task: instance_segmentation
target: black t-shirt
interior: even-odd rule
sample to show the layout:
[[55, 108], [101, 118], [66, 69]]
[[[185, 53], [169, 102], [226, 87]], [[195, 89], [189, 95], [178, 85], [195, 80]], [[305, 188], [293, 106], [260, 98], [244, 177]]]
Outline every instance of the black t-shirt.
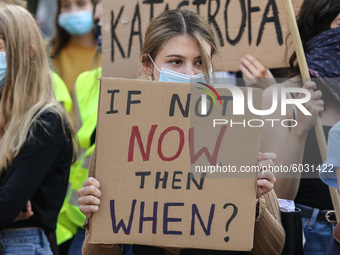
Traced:
[[[315, 169], [321, 165], [321, 169], [323, 163], [321, 157], [314, 129], [313, 127], [309, 132], [307, 138], [303, 158], [303, 164], [309, 164], [309, 173], [302, 173], [301, 180], [297, 196], [294, 202], [314, 208], [318, 208], [322, 210], [328, 210], [333, 209], [332, 203], [328, 186], [319, 179], [319, 172]], [[329, 131], [332, 128], [329, 126], [325, 126], [323, 127], [326, 138], [327, 139]], [[313, 166], [315, 171], [312, 173]]]
[[[5, 228], [13, 228], [33, 226], [42, 227], [45, 231], [50, 232], [55, 231], [58, 214], [63, 203], [67, 190], [69, 174], [73, 153], [73, 147], [71, 138], [67, 128], [63, 128], [61, 118], [56, 113], [48, 112], [44, 112], [38, 117], [39, 121], [33, 129], [33, 137], [26, 142], [18, 154], [14, 159], [12, 164], [5, 172], [0, 183], [0, 229]], [[29, 199], [32, 205], [33, 216], [27, 220], [13, 222], [25, 206]], [[66, 133], [65, 137], [64, 129]]]

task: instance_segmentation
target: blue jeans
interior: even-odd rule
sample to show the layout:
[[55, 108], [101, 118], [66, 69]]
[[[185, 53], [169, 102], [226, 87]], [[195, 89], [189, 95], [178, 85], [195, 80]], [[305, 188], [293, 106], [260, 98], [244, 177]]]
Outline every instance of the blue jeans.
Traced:
[[133, 250], [133, 246], [128, 244], [123, 244], [123, 250], [122, 255], [134, 255]]
[[304, 235], [306, 241], [304, 245], [304, 255], [323, 255], [332, 237], [332, 233], [336, 223], [330, 223], [325, 219], [317, 219], [317, 215], [319, 214], [320, 210], [316, 208], [312, 208], [298, 204], [295, 206], [303, 210], [308, 210], [312, 211], [312, 216], [307, 218], [308, 217], [302, 217], [302, 223]]
[[7, 255], [16, 255], [18, 254], [23, 255], [31, 255], [35, 254], [42, 255], [53, 255], [53, 254], [50, 248], [50, 244], [43, 230], [39, 228], [34, 228], [30, 229], [17, 229], [5, 231], [1, 231], [2, 241], [5, 249], [4, 254]]
[[[79, 227], [77, 231], [77, 232], [73, 238], [72, 242], [68, 251], [68, 255], [82, 255], [82, 246], [85, 236], [86, 230], [82, 228]], [[123, 255], [134, 255], [133, 251], [132, 250], [132, 245], [123, 244]]]
[[85, 232], [87, 231], [83, 228], [79, 227], [78, 228], [77, 232], [73, 238], [73, 239], [70, 246], [68, 253], [68, 255], [82, 255], [82, 246], [85, 236]]

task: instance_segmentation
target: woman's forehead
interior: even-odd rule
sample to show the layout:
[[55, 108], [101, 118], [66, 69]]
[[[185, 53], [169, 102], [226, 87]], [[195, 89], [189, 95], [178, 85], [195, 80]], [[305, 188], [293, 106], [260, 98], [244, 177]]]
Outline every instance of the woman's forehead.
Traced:
[[[197, 57], [201, 55], [199, 41], [198, 43], [197, 39], [189, 35], [185, 34], [183, 35], [178, 35], [168, 40], [162, 47], [159, 53], [159, 54], [164, 55], [183, 55], [181, 54], [187, 55], [193, 57]], [[211, 47], [209, 43], [205, 41], [203, 41], [203, 45], [202, 46], [207, 52], [210, 56], [211, 51]]]

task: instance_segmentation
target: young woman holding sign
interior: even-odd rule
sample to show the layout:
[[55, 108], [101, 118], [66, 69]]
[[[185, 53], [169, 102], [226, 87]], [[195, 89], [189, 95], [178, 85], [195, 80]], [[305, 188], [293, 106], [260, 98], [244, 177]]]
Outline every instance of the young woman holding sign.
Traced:
[[[335, 217], [329, 189], [318, 177], [318, 173], [326, 168], [322, 161], [321, 156], [313, 127], [317, 116], [321, 115], [321, 120], [326, 138], [331, 127], [340, 119], [340, 88], [339, 84], [340, 72], [340, 2], [336, 0], [305, 0], [298, 15], [297, 22], [309, 70], [312, 77], [318, 78], [315, 83], [308, 83], [303, 86], [307, 89], [319, 89], [311, 93], [311, 100], [303, 105], [312, 115], [307, 117], [301, 112], [291, 107], [287, 108], [287, 116], [282, 116], [280, 112], [276, 112], [269, 118], [278, 120], [293, 119], [298, 123], [295, 127], [290, 128], [264, 126], [261, 144], [261, 150], [275, 152], [278, 156], [276, 164], [280, 165], [297, 167], [299, 171], [287, 177], [287, 173], [276, 173], [278, 178], [275, 188], [279, 198], [296, 200], [297, 207], [301, 208], [304, 231], [306, 242], [304, 246], [305, 255], [323, 254], [331, 237], [335, 222]], [[290, 77], [301, 77], [295, 53], [290, 58]], [[276, 85], [265, 90], [263, 96], [264, 109], [269, 109], [271, 103], [271, 94], [274, 89], [281, 88]], [[302, 81], [298, 79], [291, 79], [283, 83], [283, 86], [296, 87], [302, 86]], [[305, 95], [293, 95], [294, 97], [303, 98]]]
[[[144, 46], [141, 57], [145, 72], [152, 80], [161, 81], [166, 81], [189, 82], [191, 78], [197, 78], [203, 75], [207, 81], [210, 78], [212, 56], [216, 53], [217, 48], [213, 33], [211, 28], [207, 21], [200, 16], [192, 12], [185, 10], [165, 11], [150, 23], [146, 32]], [[285, 234], [281, 224], [279, 210], [276, 196], [273, 190], [275, 179], [272, 173], [269, 172], [265, 173], [261, 173], [257, 182], [258, 187], [257, 192], [257, 213], [254, 217], [255, 221], [255, 231], [254, 248], [251, 254], [280, 254], [284, 243]], [[89, 218], [93, 212], [99, 211], [99, 207], [101, 192], [99, 189], [100, 185], [96, 179], [90, 177], [84, 182], [83, 187], [78, 193], [79, 197], [80, 210]], [[108, 254], [116, 249], [118, 255], [120, 251], [117, 245], [104, 246], [100, 245], [90, 245], [86, 237], [83, 248], [83, 254], [90, 254], [94, 253], [103, 254]], [[265, 166], [272, 165], [276, 154], [266, 153], [258, 156], [259, 165]], [[196, 254], [200, 252], [204, 254], [225, 254], [221, 251], [193, 250], [182, 250], [182, 254]], [[180, 254], [181, 250], [172, 248], [165, 248], [167, 254]], [[136, 246], [134, 249], [135, 254], [144, 254], [138, 250], [142, 248], [147, 249], [148, 246]], [[152, 254], [164, 254], [164, 250], [159, 248], [159, 252], [154, 250]], [[146, 252], [151, 255], [151, 251], [143, 251]]]
[[54, 244], [48, 240], [48, 237], [55, 237], [56, 224], [59, 211], [63, 203], [67, 188], [70, 166], [75, 155], [73, 143], [74, 131], [71, 121], [64, 109], [57, 101], [54, 95], [51, 77], [51, 72], [43, 41], [36, 23], [30, 13], [21, 7], [0, 2], [0, 209], [0, 254], [52, 254], [50, 244]]

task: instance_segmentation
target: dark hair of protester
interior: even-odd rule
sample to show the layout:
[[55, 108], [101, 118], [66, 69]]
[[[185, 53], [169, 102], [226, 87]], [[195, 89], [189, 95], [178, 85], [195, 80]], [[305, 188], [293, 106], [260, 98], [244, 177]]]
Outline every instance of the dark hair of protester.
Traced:
[[[61, 27], [59, 26], [58, 21], [58, 17], [60, 13], [61, 9], [61, 0], [58, 0], [58, 5], [55, 23], [56, 25], [56, 34], [53, 40], [52, 41], [52, 51], [51, 58], [53, 58], [57, 56], [66, 45], [67, 45], [71, 38], [71, 35], [65, 30]], [[95, 6], [99, 0], [91, 0], [91, 1], [94, 7]]]
[[[306, 49], [307, 42], [315, 36], [329, 29], [330, 29], [330, 25], [340, 12], [340, 0], [305, 0], [302, 5], [299, 13], [297, 17], [297, 23], [299, 30], [302, 43], [304, 49]], [[300, 75], [299, 65], [298, 67], [296, 53], [294, 52], [289, 60], [290, 69], [289, 70], [289, 76], [292, 77]]]
[[[308, 43], [311, 39], [324, 32], [330, 29], [330, 26], [333, 20], [339, 15], [340, 11], [340, 0], [305, 0], [302, 5], [299, 13], [297, 17], [297, 23], [299, 30], [303, 48], [308, 51]], [[322, 93], [322, 98], [325, 103], [325, 110], [331, 101], [336, 103], [340, 105], [327, 87], [320, 79], [316, 79], [313, 81], [317, 83], [317, 87]], [[291, 56], [289, 60], [289, 64], [288, 77], [290, 78], [300, 76], [300, 71], [299, 66], [297, 62], [297, 57], [295, 51]], [[326, 75], [326, 77], [331, 78], [330, 76]], [[309, 68], [311, 63], [308, 63]]]

